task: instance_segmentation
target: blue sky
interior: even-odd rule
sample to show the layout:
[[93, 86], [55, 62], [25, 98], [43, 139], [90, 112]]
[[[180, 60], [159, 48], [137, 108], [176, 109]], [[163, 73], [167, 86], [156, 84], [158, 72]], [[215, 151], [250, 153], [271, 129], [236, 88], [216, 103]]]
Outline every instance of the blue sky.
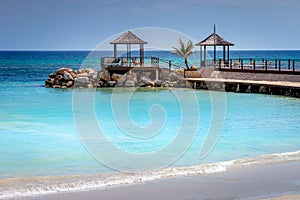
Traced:
[[234, 49], [300, 49], [300, 0], [253, 0], [249, 1], [241, 0], [106, 0], [0, 0], [0, 50], [7, 50], [42, 49], [46, 50], [63, 49], [71, 50], [84, 49], [92, 49], [102, 41], [117, 33], [136, 28], [145, 27], [159, 27], [173, 29], [183, 33], [199, 41], [205, 39], [213, 30], [213, 24], [217, 23], [217, 32], [226, 39], [236, 44]]

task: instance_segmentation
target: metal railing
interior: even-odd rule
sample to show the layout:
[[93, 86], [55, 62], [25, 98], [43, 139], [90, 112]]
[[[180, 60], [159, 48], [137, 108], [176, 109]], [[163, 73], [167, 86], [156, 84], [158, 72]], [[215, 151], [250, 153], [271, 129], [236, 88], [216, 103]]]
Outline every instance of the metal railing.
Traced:
[[204, 62], [205, 67], [212, 67], [217, 68], [222, 71], [228, 71], [245, 72], [266, 73], [275, 73], [296, 74], [300, 74], [300, 60], [293, 59], [254, 59], [251, 58], [247, 59], [230, 59], [229, 61], [225, 61], [222, 59], [220, 59], [214, 62], [213, 60]]

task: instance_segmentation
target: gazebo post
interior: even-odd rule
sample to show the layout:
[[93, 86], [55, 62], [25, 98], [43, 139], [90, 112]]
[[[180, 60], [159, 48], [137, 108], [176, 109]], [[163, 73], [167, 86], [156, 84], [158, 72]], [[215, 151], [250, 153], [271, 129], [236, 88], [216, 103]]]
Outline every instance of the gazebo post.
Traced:
[[216, 45], [214, 43], [214, 62], [213, 60], [215, 66], [216, 62]]
[[230, 55], [229, 44], [227, 47], [227, 61], [229, 61], [230, 57]]
[[117, 44], [114, 44], [114, 59], [117, 59]]
[[204, 68], [206, 65], [206, 52], [207, 54], [206, 50], [206, 46], [204, 46]]
[[200, 67], [202, 67], [202, 46], [200, 46]]
[[224, 44], [223, 49], [223, 62], [225, 65], [226, 57], [226, 46]]
[[126, 63], [128, 67], [129, 52], [129, 44], [126, 44], [127, 49], [126, 56], [127, 63]]
[[144, 61], [144, 44], [140, 44], [140, 66], [142, 66]]

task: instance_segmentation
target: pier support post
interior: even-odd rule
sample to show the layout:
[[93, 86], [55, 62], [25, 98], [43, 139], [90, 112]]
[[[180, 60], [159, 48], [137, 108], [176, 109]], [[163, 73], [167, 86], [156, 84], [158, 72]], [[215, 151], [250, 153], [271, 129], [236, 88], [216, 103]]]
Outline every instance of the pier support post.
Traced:
[[240, 92], [240, 84], [237, 84], [236, 91], [234, 92]]
[[158, 70], [155, 70], [155, 79], [157, 82], [159, 78], [159, 74]]

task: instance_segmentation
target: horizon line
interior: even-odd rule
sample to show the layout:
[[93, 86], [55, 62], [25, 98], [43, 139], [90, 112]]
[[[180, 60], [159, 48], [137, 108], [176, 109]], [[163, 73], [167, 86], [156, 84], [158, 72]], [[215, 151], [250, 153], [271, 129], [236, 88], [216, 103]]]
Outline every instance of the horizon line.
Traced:
[[[0, 49], [0, 51], [113, 51], [113, 49], [96, 50], [90, 49]], [[229, 51], [300, 51], [300, 49], [232, 49]], [[168, 51], [166, 50], [144, 50], [147, 51]], [[195, 52], [199, 52], [201, 50], [195, 50]], [[125, 50], [119, 50], [122, 51], [127, 51]], [[210, 51], [214, 51], [212, 50], [207, 50]], [[216, 50], [219, 51], [223, 51], [221, 50]], [[171, 48], [170, 51], [172, 51]]]

